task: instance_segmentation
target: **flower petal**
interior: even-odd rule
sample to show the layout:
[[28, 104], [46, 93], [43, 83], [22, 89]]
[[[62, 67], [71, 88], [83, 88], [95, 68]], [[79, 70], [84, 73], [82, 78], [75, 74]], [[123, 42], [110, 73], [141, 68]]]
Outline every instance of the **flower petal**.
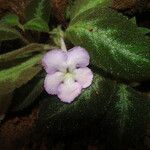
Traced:
[[47, 74], [47, 75], [44, 82], [44, 87], [47, 92], [48, 93], [53, 95], [57, 94], [58, 90], [58, 86], [60, 85], [64, 78], [64, 74], [60, 72], [57, 72], [53, 74]]
[[54, 73], [59, 70], [60, 71], [65, 72], [66, 70], [66, 66], [67, 54], [61, 50], [59, 49], [55, 49], [57, 50], [53, 50], [47, 53], [44, 57], [42, 61], [42, 63], [45, 68], [46, 72], [50, 74]]
[[80, 84], [74, 81], [72, 82], [65, 82], [58, 87], [58, 96], [61, 100], [62, 101], [67, 103], [71, 103], [81, 92], [81, 88], [82, 89]]
[[75, 69], [74, 73], [75, 71], [75, 80], [82, 85], [82, 88], [86, 88], [91, 85], [93, 78], [93, 74], [91, 70], [87, 67], [83, 68]]
[[89, 62], [90, 58], [88, 53], [85, 49], [78, 46], [76, 47], [75, 47], [69, 50], [68, 52], [68, 56], [67, 63], [69, 67], [70, 70], [72, 70], [78, 67], [85, 67], [89, 65]]

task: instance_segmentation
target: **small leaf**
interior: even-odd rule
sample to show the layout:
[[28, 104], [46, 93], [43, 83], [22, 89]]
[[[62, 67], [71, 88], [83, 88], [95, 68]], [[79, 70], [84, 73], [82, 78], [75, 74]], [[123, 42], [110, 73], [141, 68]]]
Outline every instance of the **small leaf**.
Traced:
[[20, 33], [15, 29], [1, 23], [0, 24], [0, 41], [11, 40], [17, 39], [22, 37]]
[[48, 25], [43, 19], [39, 18], [35, 18], [27, 22], [24, 26], [25, 29], [27, 30], [31, 30], [41, 32], [49, 32], [49, 26]]
[[[89, 51], [91, 58], [91, 63], [96, 66], [111, 74], [115, 77], [121, 78], [127, 80], [137, 81], [141, 81], [150, 79], [150, 68], [149, 70], [150, 62], [150, 41], [149, 37], [145, 36], [135, 25], [135, 24], [126, 17], [119, 13], [112, 10], [108, 7], [109, 2], [105, 4], [107, 0], [103, 3], [99, 4], [100, 5], [94, 3], [95, 1], [86, 0], [88, 3], [84, 6], [80, 5], [84, 8], [77, 10], [75, 15], [72, 19], [69, 27], [66, 34], [69, 40], [75, 45], [79, 45], [85, 48]], [[89, 6], [90, 4], [90, 9], [85, 6]]]
[[36, 18], [40, 18], [44, 20], [44, 21], [48, 23], [49, 22], [50, 12], [50, 1], [48, 0], [33, 0], [30, 4], [26, 9], [26, 16], [27, 20], [25, 21], [29, 21]]
[[17, 15], [13, 14], [8, 14], [4, 16], [0, 21], [5, 24], [11, 26], [19, 26], [20, 25], [19, 18]]

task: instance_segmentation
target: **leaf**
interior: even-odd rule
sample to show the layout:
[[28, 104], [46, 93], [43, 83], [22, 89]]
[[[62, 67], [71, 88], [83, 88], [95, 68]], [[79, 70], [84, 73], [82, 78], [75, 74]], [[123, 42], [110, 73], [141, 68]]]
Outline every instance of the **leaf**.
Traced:
[[0, 21], [5, 24], [11, 26], [19, 26], [20, 25], [19, 18], [17, 15], [13, 14], [8, 14], [4, 16]]
[[[115, 94], [113, 103], [112, 103], [110, 108], [106, 117], [105, 124], [106, 128], [108, 125], [111, 131], [113, 127], [113, 129], [114, 135], [121, 141], [125, 143], [126, 142], [134, 144], [139, 144], [140, 140], [144, 138], [145, 132], [145, 130], [147, 126], [150, 122], [150, 99], [144, 95], [123, 84], [118, 84], [117, 88], [116, 89], [116, 94]], [[105, 129], [108, 131], [108, 128]], [[109, 119], [109, 123], [108, 121]]]
[[42, 132], [48, 133], [52, 136], [60, 137], [72, 135], [80, 132], [80, 136], [86, 133], [86, 135], [93, 133], [94, 136], [105, 139], [111, 143], [118, 145], [123, 142], [128, 142], [128, 144], [134, 141], [134, 143], [139, 142], [144, 135], [144, 130], [147, 124], [150, 120], [150, 115], [149, 117], [150, 109], [150, 99], [140, 93], [137, 92], [131, 88], [123, 84], [118, 84], [112, 81], [101, 78], [99, 75], [95, 75], [95, 78], [92, 86], [85, 90], [76, 100], [76, 101], [70, 104], [65, 104], [59, 101], [56, 97], [52, 97], [48, 98], [43, 103], [39, 112], [38, 129]]
[[68, 134], [81, 128], [83, 129], [87, 127], [85, 126], [90, 126], [90, 128], [93, 122], [97, 121], [96, 125], [97, 123], [98, 125], [98, 120], [101, 120], [106, 112], [107, 112], [108, 107], [112, 99], [112, 94], [114, 93], [115, 83], [111, 82], [109, 82], [101, 77], [97, 74], [95, 74], [94, 80], [93, 84], [80, 95], [76, 100], [76, 101], [70, 104], [66, 104], [61, 102], [56, 97], [52, 96], [48, 98], [45, 101], [41, 107], [39, 114], [39, 130], [45, 130], [45, 132], [50, 132], [50, 134], [55, 135], [55, 134], [59, 136], [60, 135]]
[[29, 21], [36, 18], [37, 20], [37, 18], [41, 18], [42, 19], [48, 23], [49, 22], [50, 12], [50, 1], [48, 0], [33, 0], [28, 6], [26, 10], [26, 16], [27, 20], [25, 21]]
[[49, 50], [55, 48], [49, 45], [43, 44], [32, 43], [34, 44], [30, 44], [22, 48], [15, 50], [11, 52], [10, 52], [0, 55], [0, 70], [4, 69], [4, 68], [13, 66], [18, 64], [26, 60], [27, 59], [29, 59], [29, 57], [34, 56], [37, 54], [42, 53], [44, 53]]
[[12, 95], [13, 94], [9, 93], [5, 95], [2, 93], [0, 93], [0, 124], [1, 122], [4, 118], [5, 117], [5, 113], [6, 113], [11, 103]]
[[0, 71], [0, 91], [3, 95], [14, 91], [17, 87], [18, 88], [29, 81], [30, 80], [41, 70], [41, 66], [39, 65], [38, 64], [43, 56], [42, 54], [39, 54], [22, 63], [16, 66]]
[[0, 41], [12, 40], [17, 39], [22, 37], [20, 33], [15, 29], [1, 23], [0, 24]]
[[35, 18], [27, 22], [24, 26], [25, 29], [27, 30], [31, 30], [41, 32], [49, 32], [49, 26], [48, 25], [43, 19], [39, 18]]
[[[91, 63], [109, 73], [118, 78], [121, 78], [126, 80], [141, 81], [150, 79], [150, 68], [149, 70], [150, 62], [150, 39], [144, 35], [138, 29], [133, 23], [124, 16], [108, 8], [108, 4], [103, 3], [95, 5], [93, 1], [87, 0], [87, 4], [84, 6], [80, 5], [84, 8], [78, 10], [72, 20], [68, 29], [66, 33], [69, 40], [75, 45], [79, 45], [85, 48], [89, 51], [91, 58]], [[89, 4], [91, 7], [87, 7]]]
[[43, 91], [44, 81], [44, 79], [40, 77], [42, 76], [37, 75], [36, 77], [27, 83], [27, 84], [16, 90], [15, 90], [14, 94], [12, 107], [13, 111], [19, 111], [24, 109], [31, 105], [39, 96]]
[[[109, 1], [107, 0], [93, 0], [95, 1], [89, 0], [81, 0], [83, 1], [79, 0], [75, 0], [73, 7], [70, 9], [71, 16], [70, 14], [72, 21], [74, 17], [75, 18], [83, 12], [91, 9], [97, 6], [102, 5], [103, 5]], [[71, 10], [72, 9], [72, 12]]]

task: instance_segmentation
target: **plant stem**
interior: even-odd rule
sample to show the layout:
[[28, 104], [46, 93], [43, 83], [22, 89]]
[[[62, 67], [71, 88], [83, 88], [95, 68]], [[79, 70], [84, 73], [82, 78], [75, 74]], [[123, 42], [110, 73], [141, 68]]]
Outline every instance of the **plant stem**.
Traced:
[[67, 49], [63, 38], [61, 36], [60, 40], [61, 44], [61, 49], [66, 52], [67, 52]]

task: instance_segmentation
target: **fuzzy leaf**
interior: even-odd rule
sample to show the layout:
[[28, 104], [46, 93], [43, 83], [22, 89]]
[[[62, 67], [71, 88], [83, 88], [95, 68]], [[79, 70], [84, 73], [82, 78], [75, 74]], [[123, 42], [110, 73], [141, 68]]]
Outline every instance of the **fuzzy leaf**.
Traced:
[[[104, 127], [107, 132], [109, 132], [107, 127], [109, 126], [109, 129], [111, 133], [113, 133], [110, 138], [113, 139], [114, 134], [117, 140], [118, 139], [119, 140], [115, 142], [126, 142], [134, 144], [139, 144], [140, 140], [144, 138], [145, 132], [145, 130], [147, 126], [150, 122], [150, 98], [138, 92], [127, 86], [122, 84], [118, 84], [115, 95], [114, 96], [114, 100], [106, 116], [104, 121], [105, 127]], [[113, 132], [112, 130], [113, 127]]]
[[[84, 8], [78, 10], [74, 16], [67, 31], [67, 36], [70, 41], [75, 45], [79, 45], [85, 48], [89, 51], [91, 58], [91, 63], [107, 72], [111, 73], [113, 76], [128, 80], [140, 81], [150, 79], [150, 41], [149, 37], [147, 37], [135, 26], [133, 22], [129, 20], [124, 16], [110, 9], [107, 4], [104, 4], [107, 0], [100, 4], [94, 5], [95, 1], [87, 0], [87, 4], [84, 6], [80, 5]], [[92, 7], [85, 7], [89, 5]]]
[[44, 53], [49, 50], [55, 48], [49, 45], [43, 44], [32, 43], [34, 44], [29, 44], [28, 46], [18, 49], [8, 53], [0, 55], [0, 70], [11, 67], [12, 66], [17, 65], [26, 60], [30, 58], [28, 57], [35, 56], [36, 54], [43, 53]]
[[35, 18], [27, 22], [24, 26], [25, 29], [27, 30], [31, 30], [41, 32], [49, 32], [49, 26], [48, 25], [43, 19], [39, 18]]
[[27, 83], [27, 84], [16, 90], [15, 90], [13, 99], [12, 110], [15, 111], [19, 111], [24, 109], [31, 105], [39, 96], [43, 91], [44, 79], [40, 77], [42, 76], [37, 75], [36, 77]]
[[52, 96], [48, 98], [43, 103], [43, 105], [40, 110], [39, 115], [39, 124], [41, 125], [42, 129], [46, 130], [47, 133], [47, 129], [51, 134], [67, 134], [79, 129], [80, 127], [83, 128], [87, 126], [93, 124], [91, 123], [97, 120], [101, 120], [106, 112], [112, 99], [112, 94], [114, 93], [115, 83], [106, 81], [103, 78], [96, 74], [94, 78], [93, 84], [80, 95], [76, 100], [76, 101], [71, 104], [65, 104], [61, 102], [56, 97]]
[[16, 39], [21, 38], [21, 34], [15, 29], [1, 23], [0, 24], [0, 41], [11, 40], [12, 40]]
[[8, 14], [4, 16], [0, 21], [1, 22], [7, 25], [14, 26], [19, 26], [20, 25], [19, 18], [17, 15], [13, 14]]
[[[139, 93], [127, 86], [122, 84], [118, 84], [109, 80], [105, 80], [98, 75], [96, 75], [92, 86], [85, 90], [76, 100], [76, 101], [71, 104], [66, 104], [62, 103], [55, 97], [51, 97], [46, 100], [41, 107], [39, 114], [39, 129], [40, 131], [44, 130], [46, 133], [50, 133], [51, 137], [53, 135], [57, 137], [66, 135], [70, 135], [80, 132], [80, 135], [82, 135], [82, 132], [87, 134], [94, 133], [94, 136], [96, 136], [108, 139], [112, 142], [115, 141], [119, 146], [119, 142], [132, 142], [137, 143], [144, 134], [144, 130], [147, 124], [150, 120], [149, 116], [150, 110], [150, 99]], [[115, 139], [113, 138], [115, 135]]]
[[27, 8], [26, 11], [26, 16], [27, 20], [25, 21], [29, 21], [36, 18], [40, 18], [47, 22], [47, 23], [49, 22], [50, 12], [50, 1], [48, 0], [33, 0]]
[[5, 94], [9, 93], [13, 91], [17, 88], [18, 88], [29, 81], [30, 80], [41, 70], [41, 66], [37, 64], [40, 62], [40, 61], [43, 55], [41, 54], [39, 54], [16, 66], [0, 71], [0, 94]]

